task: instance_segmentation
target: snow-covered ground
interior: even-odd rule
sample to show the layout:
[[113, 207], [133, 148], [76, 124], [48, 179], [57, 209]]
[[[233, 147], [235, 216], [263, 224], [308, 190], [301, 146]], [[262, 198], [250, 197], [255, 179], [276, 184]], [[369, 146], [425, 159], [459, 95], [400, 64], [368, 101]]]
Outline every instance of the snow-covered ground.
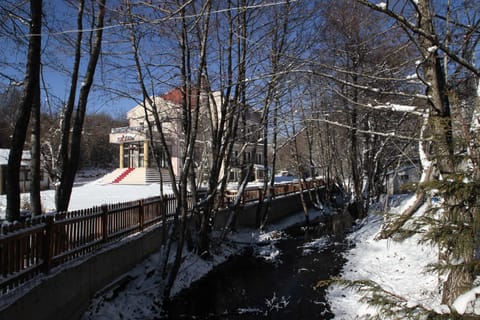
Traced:
[[[156, 183], [147, 185], [133, 185], [111, 184], [103, 184], [101, 178], [93, 181], [85, 182], [73, 188], [69, 206], [69, 210], [75, 210], [89, 208], [106, 204], [125, 202], [157, 196], [160, 194], [160, 185]], [[42, 206], [47, 213], [55, 210], [55, 190], [45, 190], [41, 192], [41, 198]], [[6, 199], [6, 195], [0, 195], [0, 220], [5, 218]], [[22, 205], [29, 201], [29, 194], [24, 192], [21, 196]], [[164, 184], [164, 193], [172, 193], [171, 187]]]
[[[430, 310], [441, 310], [438, 278], [436, 274], [424, 272], [427, 264], [435, 262], [438, 257], [438, 250], [428, 245], [422, 245], [418, 243], [418, 236], [411, 237], [401, 242], [390, 240], [374, 240], [382, 225], [382, 217], [373, 215], [360, 223], [354, 232], [348, 236], [355, 246], [345, 254], [347, 261], [343, 268], [341, 277], [346, 280], [370, 280], [376, 282], [382, 289], [405, 299], [406, 305], [413, 306], [421, 305]], [[363, 316], [376, 314], [376, 310], [361, 302], [362, 295], [354, 290], [337, 285], [333, 285], [329, 287], [327, 296], [332, 310], [338, 319], [357, 319]], [[393, 211], [400, 212], [411, 204], [413, 196], [400, 203]], [[419, 214], [425, 210], [425, 206], [420, 209]]]
[[[88, 208], [105, 204], [125, 202], [157, 196], [160, 194], [160, 185], [156, 183], [145, 185], [102, 184], [102, 173], [95, 170], [85, 171], [78, 175], [75, 186], [72, 190], [71, 199], [69, 205], [69, 211]], [[45, 190], [41, 192], [41, 202], [45, 212], [50, 212], [55, 211], [55, 190]], [[6, 195], [0, 195], [0, 220], [5, 219]], [[281, 176], [276, 178], [276, 183], [290, 182], [296, 179], [290, 176], [285, 177]], [[24, 192], [21, 196], [21, 204], [24, 208], [29, 201], [29, 194]], [[170, 185], [167, 184], [162, 187], [165, 194], [171, 194], [172, 190]], [[250, 187], [264, 185], [262, 184], [248, 183]]]
[[[417, 244], [418, 238], [413, 237], [402, 242], [395, 242], [391, 240], [374, 240], [381, 226], [382, 217], [373, 215], [362, 221], [348, 237], [355, 246], [344, 254], [347, 260], [341, 275], [345, 280], [373, 280], [385, 290], [405, 298], [410, 306], [421, 305], [429, 309], [442, 310], [437, 275], [424, 272], [426, 265], [436, 260], [438, 252], [433, 247]], [[132, 319], [153, 318], [159, 310], [157, 305], [160, 280], [155, 269], [159, 258], [158, 254], [152, 256], [130, 273], [127, 288], [118, 292], [114, 288], [96, 297], [85, 314], [83, 319], [105, 319], [122, 317]], [[187, 256], [172, 294], [176, 293], [183, 289], [240, 250], [242, 246], [224, 243], [217, 248], [213, 260], [205, 261], [193, 255]], [[331, 285], [328, 290], [327, 296], [332, 309], [337, 319], [355, 319], [367, 315], [374, 315], [376, 311], [360, 301], [362, 296], [359, 292], [336, 285]], [[279, 224], [270, 226], [266, 233], [260, 233], [256, 230], [244, 230], [234, 235], [233, 242], [247, 244], [260, 243], [281, 238], [283, 234], [280, 230], [303, 219], [301, 213]], [[259, 247], [255, 254], [275, 264], [281, 254], [273, 241], [272, 245]], [[304, 250], [314, 250], [323, 247], [327, 242], [324, 238], [314, 240], [305, 246]], [[395, 208], [398, 212], [410, 204], [413, 199], [406, 199]]]

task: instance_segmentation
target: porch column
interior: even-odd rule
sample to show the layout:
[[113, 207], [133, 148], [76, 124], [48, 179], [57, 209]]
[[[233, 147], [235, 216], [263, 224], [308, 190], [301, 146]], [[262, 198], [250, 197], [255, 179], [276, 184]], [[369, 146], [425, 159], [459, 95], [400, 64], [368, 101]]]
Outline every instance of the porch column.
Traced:
[[149, 146], [148, 140], [144, 140], [144, 167], [147, 168], [149, 167], [149, 150], [148, 146]]
[[124, 168], [124, 144], [122, 143], [120, 143], [119, 148], [119, 168]]

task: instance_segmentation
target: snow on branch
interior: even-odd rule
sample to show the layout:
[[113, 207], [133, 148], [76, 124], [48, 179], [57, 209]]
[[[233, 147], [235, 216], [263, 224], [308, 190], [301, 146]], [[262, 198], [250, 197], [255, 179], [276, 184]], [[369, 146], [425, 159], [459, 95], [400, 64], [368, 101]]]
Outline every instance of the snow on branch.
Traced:
[[[418, 141], [422, 140], [422, 139], [410, 136], [401, 135], [394, 132], [381, 132], [368, 130], [364, 130], [345, 124], [335, 121], [333, 121], [325, 119], [316, 119], [312, 118], [311, 121], [317, 121], [345, 128], [352, 130], [356, 130], [357, 132], [367, 134], [380, 136], [387, 137], [391, 137], [406, 140], [413, 140]], [[428, 141], [428, 139], [423, 139], [423, 141]]]
[[336, 89], [332, 89], [334, 92], [350, 103], [362, 107], [369, 108], [379, 110], [389, 110], [397, 112], [402, 112], [420, 116], [424, 116], [425, 112], [421, 109], [416, 106], [408, 105], [404, 105], [387, 102], [382, 104], [378, 104], [374, 105], [370, 103], [366, 104], [361, 103], [354, 101]]
[[393, 103], [385, 103], [387, 104], [377, 105], [366, 105], [374, 109], [383, 109], [390, 110], [398, 112], [402, 112], [409, 113], [422, 116], [424, 113], [420, 111], [418, 111], [416, 106], [404, 105], [397, 104]]
[[309, 70], [302, 70], [302, 72], [309, 72], [315, 75], [321, 76], [334, 81], [338, 83], [362, 90], [366, 91], [380, 94], [385, 95], [391, 95], [403, 97], [415, 98], [424, 99], [428, 99], [427, 95], [421, 94], [414, 94], [402, 92], [385, 91], [381, 89], [363, 85], [357, 84], [347, 81], [340, 79], [339, 78], [329, 74], [317, 71]]

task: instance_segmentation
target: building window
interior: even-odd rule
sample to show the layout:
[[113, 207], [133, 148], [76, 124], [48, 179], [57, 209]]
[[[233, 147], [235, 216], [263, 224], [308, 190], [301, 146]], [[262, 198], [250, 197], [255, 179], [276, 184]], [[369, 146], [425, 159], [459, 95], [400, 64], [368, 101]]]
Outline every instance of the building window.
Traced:
[[236, 151], [235, 149], [234, 154], [232, 161], [232, 165], [235, 166], [239, 166], [240, 164], [239, 153], [237, 149]]
[[138, 146], [139, 152], [139, 167], [144, 167], [144, 146], [145, 145], [141, 144]]
[[233, 182], [237, 181], [236, 179], [236, 175], [234, 171], [230, 171], [229, 174], [229, 179], [227, 179], [231, 182]]
[[139, 143], [135, 143], [125, 144], [124, 147], [124, 166], [134, 168], [143, 167], [144, 165], [144, 147], [143, 142]]
[[261, 153], [257, 153], [256, 156], [256, 162], [257, 164], [261, 164], [263, 163], [262, 159], [262, 155]]
[[[156, 151], [158, 155], [161, 168], [167, 168], [168, 166], [168, 159], [165, 152], [162, 152], [162, 146], [159, 144], [158, 144], [155, 149], [157, 149], [154, 151]], [[168, 150], [169, 148], [169, 152], [171, 155], [171, 148], [169, 145]]]

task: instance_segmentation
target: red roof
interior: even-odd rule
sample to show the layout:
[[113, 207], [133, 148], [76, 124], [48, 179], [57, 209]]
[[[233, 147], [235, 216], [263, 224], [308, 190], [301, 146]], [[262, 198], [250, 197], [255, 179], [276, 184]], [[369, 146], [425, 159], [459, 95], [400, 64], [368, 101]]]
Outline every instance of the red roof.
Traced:
[[[171, 102], [178, 105], [182, 105], [183, 102], [182, 91], [180, 88], [176, 88], [161, 96], [163, 99]], [[190, 102], [191, 106], [195, 106], [196, 104], [196, 96], [198, 92], [198, 90], [192, 87], [190, 97]]]

